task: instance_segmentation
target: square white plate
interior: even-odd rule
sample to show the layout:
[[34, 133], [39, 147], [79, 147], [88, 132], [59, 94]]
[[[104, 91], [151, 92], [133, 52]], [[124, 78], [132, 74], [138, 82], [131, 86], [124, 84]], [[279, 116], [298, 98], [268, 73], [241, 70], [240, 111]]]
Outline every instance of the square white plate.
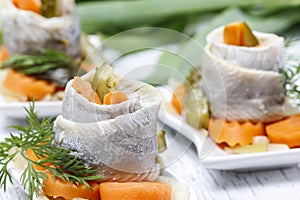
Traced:
[[[159, 120], [187, 138], [195, 145], [198, 154], [199, 160], [206, 168], [222, 170], [236, 170], [240, 171], [251, 170], [255, 170], [286, 167], [296, 165], [300, 162], [300, 148], [268, 152], [255, 153], [243, 154], [230, 154], [224, 151], [216, 145], [208, 135], [207, 130], [203, 129], [197, 130], [185, 123], [183, 118], [179, 115], [170, 112], [166, 105], [168, 104], [163, 104], [162, 108], [159, 114]], [[165, 102], [170, 102], [171, 96], [172, 95], [170, 91], [167, 87], [158, 87], [162, 94], [164, 98]]]

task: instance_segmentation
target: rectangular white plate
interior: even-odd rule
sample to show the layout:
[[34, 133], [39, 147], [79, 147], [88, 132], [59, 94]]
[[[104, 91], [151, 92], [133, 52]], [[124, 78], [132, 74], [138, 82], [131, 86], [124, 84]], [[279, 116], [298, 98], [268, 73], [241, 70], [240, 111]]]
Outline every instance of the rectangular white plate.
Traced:
[[[268, 152], [257, 153], [241, 154], [230, 154], [224, 151], [216, 145], [208, 135], [206, 129], [197, 130], [185, 123], [183, 118], [177, 114], [171, 113], [169, 111], [163, 103], [162, 110], [161, 108], [159, 115], [159, 120], [173, 129], [178, 133], [181, 134], [194, 143], [198, 154], [199, 160], [206, 168], [222, 170], [237, 170], [241, 171], [248, 170], [254, 170], [276, 168], [286, 167], [296, 165], [300, 162], [300, 148]], [[166, 102], [170, 102], [171, 94], [170, 90], [166, 87], [158, 87], [162, 94]]]

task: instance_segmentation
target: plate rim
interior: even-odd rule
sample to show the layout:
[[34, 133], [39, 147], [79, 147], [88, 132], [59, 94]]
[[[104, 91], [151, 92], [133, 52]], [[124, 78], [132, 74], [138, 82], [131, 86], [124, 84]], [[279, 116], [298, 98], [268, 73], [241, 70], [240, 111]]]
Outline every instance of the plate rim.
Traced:
[[[9, 108], [22, 107], [27, 106], [32, 103], [31, 101], [23, 102], [8, 102], [0, 101], [0, 109], [3, 108]], [[34, 101], [34, 105], [37, 106], [41, 107], [52, 106], [61, 105], [62, 101]]]
[[[2, 116], [7, 117], [13, 119], [25, 119], [26, 117], [26, 112], [24, 108], [29, 108], [30, 104], [31, 105], [32, 101], [22, 102], [6, 102], [1, 100], [0, 103], [0, 111], [2, 115]], [[34, 101], [34, 106], [36, 110], [38, 113], [39, 117], [53, 117], [58, 115], [61, 114], [62, 104], [63, 101]]]

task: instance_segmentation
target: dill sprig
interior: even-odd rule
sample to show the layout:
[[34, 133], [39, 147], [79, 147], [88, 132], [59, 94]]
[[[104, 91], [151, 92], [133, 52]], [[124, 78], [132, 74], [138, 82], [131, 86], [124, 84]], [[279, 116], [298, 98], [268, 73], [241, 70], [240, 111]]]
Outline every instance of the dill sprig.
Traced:
[[297, 42], [299, 42], [300, 37], [298, 36], [294, 37], [286, 37], [284, 41], [285, 48], [291, 47], [292, 46]]
[[[9, 163], [19, 155], [28, 162], [20, 178], [22, 186], [28, 191], [30, 199], [33, 199], [33, 195], [38, 195], [43, 184], [43, 180], [47, 180], [47, 174], [43, 171], [36, 170], [34, 167], [36, 165], [44, 168], [50, 172], [55, 180], [58, 178], [65, 181], [68, 181], [72, 184], [83, 184], [91, 189], [91, 188], [87, 181], [100, 179], [104, 177], [95, 175], [97, 171], [90, 167], [86, 166], [82, 160], [70, 154], [69, 150], [52, 145], [52, 141], [54, 140], [53, 123], [51, 118], [45, 118], [40, 122], [37, 114], [34, 108], [34, 103], [31, 103], [29, 109], [26, 109], [27, 114], [26, 118], [29, 124], [27, 127], [17, 126], [12, 127], [19, 132], [15, 134], [10, 133], [10, 137], [6, 138], [5, 141], [0, 143], [0, 186], [6, 190], [6, 185], [8, 181], [13, 182], [12, 177], [9, 172]], [[26, 156], [26, 150], [32, 150], [39, 160], [36, 161], [32, 160]]]
[[290, 56], [286, 58], [286, 64], [284, 68], [280, 70], [280, 73], [284, 76], [285, 84], [286, 94], [299, 108], [300, 106], [300, 61]]
[[[78, 65], [75, 60], [68, 55], [60, 51], [55, 50], [51, 49], [44, 49], [40, 54], [36, 55], [11, 55], [8, 59], [1, 63], [0, 69], [4, 69], [8, 68], [13, 69], [19, 72], [36, 77], [53, 83], [59, 86], [64, 86], [68, 80], [72, 78], [76, 73], [78, 69]], [[60, 74], [60, 76], [53, 76], [58, 69], [59, 71], [55, 74]], [[62, 72], [64, 78], [62, 78]]]

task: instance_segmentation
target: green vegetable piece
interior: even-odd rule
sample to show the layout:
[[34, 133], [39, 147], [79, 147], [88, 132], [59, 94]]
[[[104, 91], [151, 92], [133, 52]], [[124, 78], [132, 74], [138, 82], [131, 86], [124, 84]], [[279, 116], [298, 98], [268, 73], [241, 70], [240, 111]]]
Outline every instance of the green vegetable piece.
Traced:
[[159, 153], [160, 153], [164, 152], [167, 148], [167, 142], [166, 144], [165, 134], [166, 134], [164, 130], [161, 130], [157, 132], [158, 148]]
[[259, 45], [259, 42], [255, 35], [253, 33], [249, 26], [244, 22], [242, 22], [243, 26], [242, 24], [243, 29], [242, 29], [244, 34], [243, 37], [243, 45], [246, 46], [254, 46]]
[[190, 71], [190, 75], [187, 78], [187, 80], [185, 84], [187, 91], [186, 89], [187, 92], [184, 98], [184, 109], [183, 114], [186, 122], [193, 127], [197, 129], [206, 128], [208, 127], [209, 117], [210, 117], [209, 112], [208, 102], [201, 85], [201, 76], [198, 68], [194, 68]]
[[93, 89], [95, 90], [103, 102], [104, 95], [105, 96], [107, 93], [115, 91], [118, 86], [119, 82], [119, 78], [118, 77], [115, 73], [113, 69], [109, 65], [109, 64], [105, 62], [100, 66], [96, 68], [96, 72], [94, 78], [93, 76], [92, 85]]
[[58, 3], [62, 0], [41, 0], [41, 15], [47, 18], [56, 17], [60, 15], [60, 3]]

